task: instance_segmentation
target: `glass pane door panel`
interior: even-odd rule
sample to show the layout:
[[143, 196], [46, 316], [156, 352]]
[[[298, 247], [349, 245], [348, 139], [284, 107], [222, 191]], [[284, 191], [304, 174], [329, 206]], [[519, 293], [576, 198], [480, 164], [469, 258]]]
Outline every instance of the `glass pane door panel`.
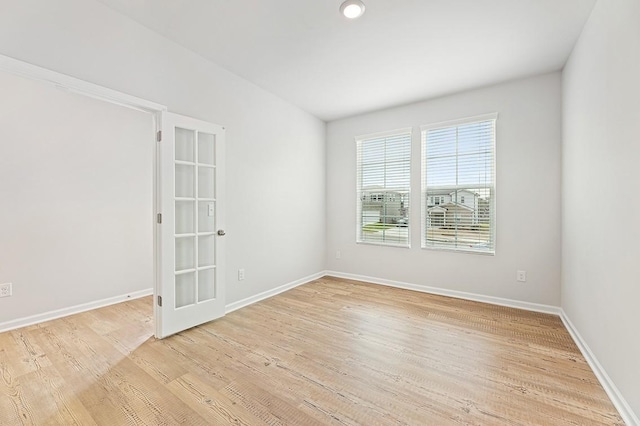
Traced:
[[215, 265], [215, 236], [199, 236], [198, 239], [198, 267], [213, 266]]
[[195, 302], [195, 290], [196, 286], [195, 279], [195, 271], [190, 273], [181, 274], [175, 276], [175, 307], [178, 308], [194, 304]]
[[206, 269], [198, 272], [198, 302], [201, 302], [215, 298], [215, 279], [216, 269]]
[[175, 270], [178, 271], [186, 270], [195, 268], [195, 237], [186, 237], [182, 238], [175, 238]]
[[210, 134], [199, 132], [198, 135], [198, 162], [204, 164], [215, 165], [215, 136]]
[[195, 157], [194, 153], [195, 143], [194, 144], [195, 136], [194, 131], [180, 128], [175, 128], [175, 160], [182, 161], [195, 162], [194, 156]]
[[175, 201], [175, 234], [182, 234], [195, 233], [195, 202], [191, 201]]
[[195, 187], [194, 168], [195, 166], [176, 164], [175, 167], [175, 196], [183, 198], [194, 198], [194, 185]]
[[198, 232], [202, 233], [205, 232], [214, 232], [215, 228], [215, 202], [207, 201], [199, 201], [198, 204]]
[[215, 169], [207, 167], [198, 167], [198, 198], [204, 198], [211, 199], [215, 198]]

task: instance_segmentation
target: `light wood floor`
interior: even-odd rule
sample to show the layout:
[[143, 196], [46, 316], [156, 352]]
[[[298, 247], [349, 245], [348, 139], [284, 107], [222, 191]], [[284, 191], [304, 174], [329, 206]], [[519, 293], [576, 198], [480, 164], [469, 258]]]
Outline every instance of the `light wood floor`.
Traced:
[[342, 280], [324, 278], [227, 315], [223, 318], [160, 341], [153, 338], [151, 298], [140, 299], [6, 333], [0, 334], [0, 425], [36, 424], [83, 425], [181, 424], [196, 425], [451, 425], [561, 425], [624, 424], [560, 321], [554, 316]]

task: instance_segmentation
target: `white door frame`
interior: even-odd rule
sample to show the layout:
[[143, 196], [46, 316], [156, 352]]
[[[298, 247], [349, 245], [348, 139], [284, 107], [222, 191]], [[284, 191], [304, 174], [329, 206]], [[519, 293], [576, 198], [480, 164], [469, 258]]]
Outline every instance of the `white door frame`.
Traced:
[[57, 72], [31, 64], [0, 54], [0, 71], [12, 74], [48, 84], [61, 89], [93, 98], [99, 100], [151, 114], [155, 125], [156, 131], [149, 142], [153, 144], [153, 202], [153, 216], [150, 220], [150, 224], [153, 224], [153, 253], [154, 261], [153, 266], [154, 320], [155, 322], [157, 308], [156, 297], [158, 293], [158, 271], [159, 263], [158, 254], [159, 250], [158, 243], [158, 227], [155, 219], [158, 212], [158, 186], [158, 153], [156, 141], [156, 134], [161, 128], [161, 114], [169, 109], [166, 106], [85, 81]]

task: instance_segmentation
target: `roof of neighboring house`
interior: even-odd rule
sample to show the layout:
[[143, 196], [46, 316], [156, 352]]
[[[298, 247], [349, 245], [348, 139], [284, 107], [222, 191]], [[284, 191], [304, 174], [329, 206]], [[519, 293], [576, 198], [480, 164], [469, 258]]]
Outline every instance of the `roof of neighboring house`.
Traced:
[[[435, 190], [429, 191], [429, 196], [433, 195], [437, 196], [442, 195], [451, 195], [455, 193], [456, 191], [448, 189], [443, 189], [445, 190]], [[479, 196], [479, 194], [469, 190], [463, 189], [457, 191], [459, 193], [467, 193], [475, 196]]]
[[428, 208], [427, 211], [429, 212], [434, 211], [437, 209], [448, 211], [453, 208], [460, 208], [469, 211], [474, 211], [474, 209], [463, 204], [449, 202], [449, 203], [440, 204], [433, 207]]
[[438, 205], [427, 209], [427, 212], [431, 213], [432, 212], [445, 212], [448, 210]]

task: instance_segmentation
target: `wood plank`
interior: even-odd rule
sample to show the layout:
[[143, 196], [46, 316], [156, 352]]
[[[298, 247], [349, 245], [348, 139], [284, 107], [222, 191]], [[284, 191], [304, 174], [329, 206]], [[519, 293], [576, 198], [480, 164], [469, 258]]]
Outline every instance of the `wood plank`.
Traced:
[[168, 388], [183, 401], [189, 405], [192, 409], [212, 424], [249, 425], [259, 424], [260, 420], [247, 410], [213, 388], [204, 381], [191, 373], [187, 373], [168, 384]]
[[344, 425], [401, 425], [436, 424], [494, 425], [623, 425], [622, 420], [558, 317], [492, 305], [326, 277], [232, 313], [220, 319], [159, 341], [153, 337], [151, 296], [0, 334], [0, 425], [39, 424], [123, 425], [127, 424]]

